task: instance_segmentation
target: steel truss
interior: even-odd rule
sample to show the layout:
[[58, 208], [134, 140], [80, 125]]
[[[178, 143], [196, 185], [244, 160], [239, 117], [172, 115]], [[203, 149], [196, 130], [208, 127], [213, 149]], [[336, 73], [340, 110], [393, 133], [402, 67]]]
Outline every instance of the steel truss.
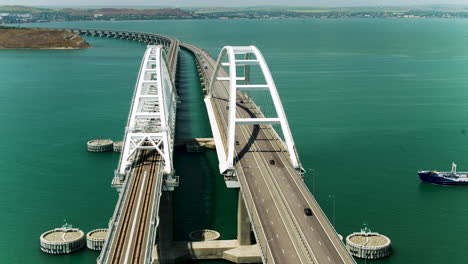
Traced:
[[149, 45], [145, 53], [141, 66], [133, 97], [132, 104], [127, 124], [123, 148], [118, 168], [116, 172], [120, 179], [124, 180], [134, 161], [137, 150], [144, 149], [154, 149], [163, 157], [164, 163], [164, 174], [173, 174], [173, 151], [176, 102], [176, 95], [174, 85], [169, 73], [165, 51], [162, 46], [157, 45]]
[[[287, 150], [292, 164], [301, 176], [304, 171], [300, 164], [295, 145], [283, 107], [275, 84], [267, 64], [263, 56], [256, 46], [225, 46], [220, 52], [210, 84], [207, 97], [210, 98], [216, 93], [215, 89], [218, 89], [217, 82], [224, 81], [229, 83], [228, 132], [225, 160], [220, 160], [220, 169], [222, 173], [234, 172], [234, 151], [236, 126], [248, 124], [269, 125], [279, 124], [284, 137], [281, 141]], [[246, 91], [262, 91], [271, 97], [276, 116], [275, 118], [269, 118], [264, 116], [249, 118], [238, 118], [236, 115], [236, 102], [240, 93]], [[265, 83], [255, 84], [249, 84], [251, 71], [255, 67], [259, 68]]]

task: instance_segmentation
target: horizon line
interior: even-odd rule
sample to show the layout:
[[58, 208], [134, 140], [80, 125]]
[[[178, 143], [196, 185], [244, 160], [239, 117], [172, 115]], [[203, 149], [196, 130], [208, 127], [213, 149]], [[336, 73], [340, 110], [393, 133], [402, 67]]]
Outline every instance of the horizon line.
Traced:
[[167, 8], [216, 8], [221, 9], [244, 8], [265, 8], [269, 7], [273, 8], [296, 8], [300, 7], [309, 8], [331, 8], [335, 9], [342, 8], [411, 8], [432, 7], [432, 8], [455, 7], [461, 7], [468, 8], [468, 4], [444, 4], [440, 4], [414, 5], [409, 4], [407, 5], [357, 5], [345, 6], [307, 5], [272, 5], [274, 4], [266, 5], [256, 5], [246, 6], [242, 5], [236, 6], [219, 6], [201, 5], [195, 6], [185, 5], [181, 6], [177, 5], [145, 5], [147, 4], [134, 5], [66, 5], [0, 5], [0, 7], [18, 7], [41, 8], [92, 8], [90, 7], [99, 8], [135, 8], [140, 7]]

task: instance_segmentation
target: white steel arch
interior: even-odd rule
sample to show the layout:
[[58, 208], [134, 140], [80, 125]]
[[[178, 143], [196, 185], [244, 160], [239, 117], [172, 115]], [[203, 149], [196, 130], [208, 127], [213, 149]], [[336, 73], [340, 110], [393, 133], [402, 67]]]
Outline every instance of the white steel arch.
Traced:
[[176, 94], [173, 82], [169, 73], [165, 52], [161, 45], [148, 45], [142, 62], [135, 89], [126, 129], [123, 148], [116, 174], [123, 181], [133, 163], [137, 150], [144, 149], [154, 149], [163, 157], [164, 163], [164, 174], [173, 174], [173, 150], [176, 104]]
[[[275, 84], [267, 64], [263, 56], [257, 47], [253, 46], [225, 46], [220, 52], [210, 84], [208, 91], [208, 98], [216, 95], [216, 89], [220, 89], [215, 83], [224, 81], [229, 82], [229, 98], [228, 117], [227, 146], [224, 147], [225, 155], [218, 155], [220, 157], [220, 169], [222, 173], [234, 171], [234, 150], [236, 126], [246, 124], [279, 124], [285, 140], [281, 140], [288, 152], [291, 162], [294, 167], [301, 175], [304, 171], [301, 166], [283, 106]], [[264, 117], [263, 115], [250, 118], [240, 118], [236, 117], [236, 102], [240, 93], [244, 91], [263, 91], [270, 96], [277, 116], [273, 118]], [[264, 79], [264, 83], [256, 84], [249, 84], [250, 78], [251, 68], [258, 66]]]

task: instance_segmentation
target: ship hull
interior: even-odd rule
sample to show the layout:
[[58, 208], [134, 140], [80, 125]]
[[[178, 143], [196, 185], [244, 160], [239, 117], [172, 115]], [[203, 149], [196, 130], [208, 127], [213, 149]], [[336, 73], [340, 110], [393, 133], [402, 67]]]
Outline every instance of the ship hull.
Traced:
[[421, 181], [435, 184], [444, 185], [468, 185], [468, 181], [462, 181], [458, 180], [455, 178], [449, 178], [442, 176], [439, 174], [435, 174], [428, 172], [418, 172], [419, 176], [421, 180]]

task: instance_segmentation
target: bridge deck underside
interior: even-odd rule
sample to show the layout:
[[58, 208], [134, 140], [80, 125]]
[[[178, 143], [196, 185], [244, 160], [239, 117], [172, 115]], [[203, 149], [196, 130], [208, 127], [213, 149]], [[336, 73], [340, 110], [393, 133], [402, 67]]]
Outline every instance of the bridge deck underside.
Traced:
[[157, 188], [162, 180], [162, 176], [161, 169], [163, 168], [161, 156], [155, 150], [141, 150], [137, 155], [137, 160], [136, 164], [132, 169], [130, 176], [127, 180], [127, 189], [126, 198], [123, 202], [122, 208], [122, 212], [118, 219], [114, 219], [114, 223], [116, 227], [115, 235], [112, 239], [109, 252], [106, 263], [146, 263], [145, 257], [151, 254], [153, 243], [148, 244], [151, 226], [156, 220], [152, 219], [153, 211], [159, 206], [154, 206], [154, 203], [159, 203], [159, 196], [160, 188]]
[[[273, 131], [270, 125], [243, 125], [236, 127], [236, 139], [239, 143], [235, 147], [235, 166], [243, 195], [252, 221], [257, 230], [257, 239], [266, 255], [266, 262], [272, 263], [355, 263], [331, 226], [317, 203], [295, 171], [290, 162], [289, 156], [278, 137]], [[228, 120], [228, 82], [217, 82], [215, 96], [210, 99], [222, 137], [223, 143], [226, 147]], [[240, 92], [237, 103], [237, 117], [242, 118], [261, 116], [255, 104]], [[211, 76], [215, 66], [215, 61], [206, 53], [191, 46], [187, 47], [201, 56], [208, 69], [202, 69], [207, 76]], [[311, 208], [314, 216], [306, 216], [303, 208]], [[274, 160], [275, 164], [271, 164], [270, 160]]]

